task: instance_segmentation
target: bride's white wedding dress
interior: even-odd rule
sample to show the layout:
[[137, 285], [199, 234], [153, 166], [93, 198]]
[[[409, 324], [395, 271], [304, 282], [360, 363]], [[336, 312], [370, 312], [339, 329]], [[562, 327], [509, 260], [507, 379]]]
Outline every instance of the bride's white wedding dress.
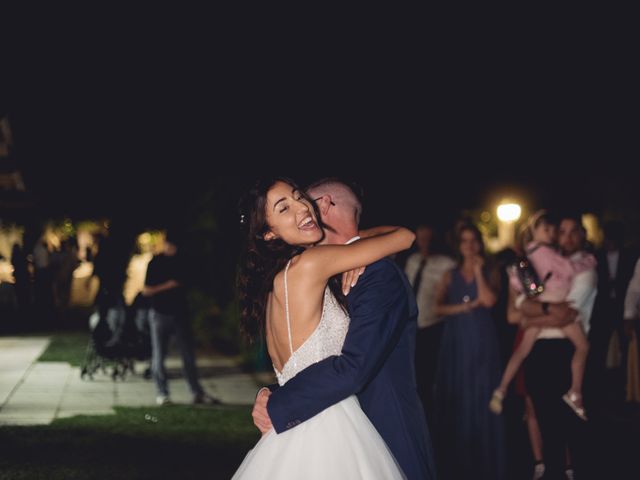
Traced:
[[[326, 409], [314, 417], [283, 433], [277, 434], [272, 430], [266, 433], [247, 455], [232, 479], [246, 479], [337, 480], [342, 479], [385, 480], [405, 478], [386, 444], [360, 407], [356, 396], [352, 396]], [[327, 357], [340, 354], [349, 325], [349, 319], [327, 287], [325, 291], [323, 309], [319, 324], [310, 337], [294, 353], [291, 340], [291, 323], [288, 310], [287, 265], [284, 274], [286, 314], [288, 325], [291, 356], [280, 372], [274, 367], [278, 380], [281, 386], [307, 367]]]

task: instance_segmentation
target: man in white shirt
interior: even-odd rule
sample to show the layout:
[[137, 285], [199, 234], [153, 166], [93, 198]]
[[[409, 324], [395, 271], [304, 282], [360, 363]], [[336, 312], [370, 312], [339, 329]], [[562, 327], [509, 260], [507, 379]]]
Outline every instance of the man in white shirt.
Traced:
[[418, 327], [416, 338], [416, 358], [415, 363], [417, 388], [424, 407], [426, 416], [431, 428], [433, 428], [433, 388], [440, 344], [443, 328], [442, 318], [435, 315], [435, 303], [436, 287], [444, 274], [455, 266], [455, 261], [447, 256], [433, 253], [432, 242], [434, 232], [432, 226], [423, 224], [416, 227], [416, 245], [419, 250], [408, 257], [405, 267], [405, 272], [415, 293], [419, 312], [417, 321]]
[[[526, 300], [516, 307], [517, 302], [511, 299], [509, 313], [509, 321], [513, 323], [519, 321], [524, 329], [530, 326], [544, 327], [525, 364], [525, 379], [528, 393], [532, 398], [542, 437], [544, 448], [544, 461], [548, 478], [560, 478], [565, 468], [565, 449], [569, 446], [573, 460], [577, 460], [573, 450], [577, 434], [575, 424], [580, 421], [563, 401], [562, 396], [571, 384], [571, 371], [570, 367], [573, 350], [571, 343], [560, 328], [578, 317], [587, 333], [589, 329], [591, 315], [597, 291], [597, 276], [594, 268], [574, 276], [568, 302], [556, 304], [543, 303], [533, 300]], [[585, 231], [578, 217], [563, 217], [560, 222], [558, 232], [558, 243], [564, 256], [574, 258], [584, 255]], [[509, 297], [515, 297], [513, 289]]]

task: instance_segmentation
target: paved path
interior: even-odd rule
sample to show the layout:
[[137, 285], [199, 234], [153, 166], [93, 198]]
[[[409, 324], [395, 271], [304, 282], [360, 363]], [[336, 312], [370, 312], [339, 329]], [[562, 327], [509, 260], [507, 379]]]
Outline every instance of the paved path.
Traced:
[[[50, 341], [46, 338], [29, 338], [5, 337], [0, 339], [0, 425], [37, 425], [48, 424], [55, 419], [78, 415], [91, 415], [114, 414], [113, 406], [155, 406], [155, 389], [152, 381], [144, 379], [140, 374], [127, 376], [125, 380], [113, 381], [109, 375], [97, 373], [92, 380], [81, 380], [80, 369], [63, 362], [38, 362], [37, 360]], [[201, 382], [206, 391], [222, 400], [225, 404], [249, 405], [253, 403], [258, 386], [254, 377], [241, 371], [232, 359], [224, 357], [197, 358]], [[190, 403], [191, 395], [181, 373], [181, 363], [179, 358], [169, 357], [166, 363], [169, 372], [171, 397], [175, 403]], [[142, 362], [137, 365], [136, 371], [141, 373], [148, 364]]]

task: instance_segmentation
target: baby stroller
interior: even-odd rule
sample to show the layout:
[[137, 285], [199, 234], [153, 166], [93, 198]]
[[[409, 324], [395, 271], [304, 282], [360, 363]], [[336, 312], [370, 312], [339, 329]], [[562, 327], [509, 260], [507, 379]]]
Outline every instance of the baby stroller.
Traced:
[[[148, 310], [143, 298], [140, 294], [131, 306], [127, 308], [121, 295], [111, 299], [106, 291], [101, 294], [94, 313], [89, 317], [90, 338], [81, 372], [81, 379], [89, 378], [93, 380], [93, 376], [99, 369], [106, 374], [111, 369], [110, 375], [114, 381], [119, 378], [123, 380], [128, 373], [135, 373], [134, 366], [134, 360], [148, 360], [151, 355], [151, 344], [147, 320]], [[148, 368], [145, 377], [149, 377]]]

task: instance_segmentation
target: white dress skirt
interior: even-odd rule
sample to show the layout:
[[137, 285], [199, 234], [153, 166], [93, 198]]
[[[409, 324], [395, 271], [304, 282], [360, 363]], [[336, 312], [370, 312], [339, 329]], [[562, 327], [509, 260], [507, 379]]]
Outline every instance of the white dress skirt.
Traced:
[[[232, 479], [307, 480], [393, 480], [406, 478], [386, 444], [361, 408], [357, 396], [352, 396], [331, 406], [312, 418], [280, 434], [276, 434], [274, 430], [267, 432], [246, 456]], [[327, 287], [325, 291], [323, 309], [320, 321], [316, 329], [294, 353], [291, 341], [291, 323], [288, 310], [287, 265], [284, 275], [285, 297], [291, 355], [281, 372], [274, 368], [281, 386], [308, 366], [330, 356], [340, 354], [349, 326], [349, 318]]]
[[267, 432], [245, 458], [233, 479], [253, 479], [332, 480], [346, 479], [379, 480], [401, 479], [405, 478], [387, 446], [362, 410], [356, 397], [352, 396], [325, 410], [316, 416], [297, 426], [280, 434], [276, 434], [274, 430]]

